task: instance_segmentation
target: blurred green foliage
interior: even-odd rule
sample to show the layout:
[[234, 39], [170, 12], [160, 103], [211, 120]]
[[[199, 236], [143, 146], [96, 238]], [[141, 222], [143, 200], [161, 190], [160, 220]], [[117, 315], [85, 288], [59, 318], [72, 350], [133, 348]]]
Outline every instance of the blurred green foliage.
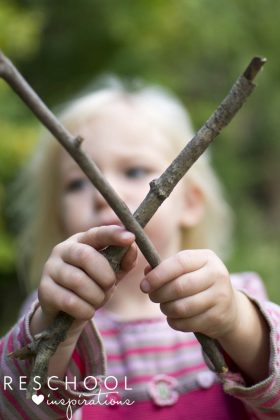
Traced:
[[[31, 149], [31, 144], [34, 143], [34, 134], [31, 128], [35, 124], [31, 121], [25, 120], [25, 114], [27, 114], [19, 100], [11, 92], [10, 88], [1, 81], [0, 86], [0, 157], [0, 268], [1, 282], [5, 280], [5, 276], [2, 277], [2, 273], [10, 272], [14, 269], [15, 251], [13, 236], [8, 231], [5, 219], [6, 188], [9, 183], [14, 177], [20, 165], [26, 158]], [[0, 2], [0, 45], [2, 50], [15, 59], [31, 56], [39, 45], [38, 42], [42, 21], [39, 16], [39, 12], [34, 10], [27, 10], [15, 2], [6, 0]]]
[[[204, 122], [220, 102], [236, 78], [245, 68], [254, 55], [266, 56], [269, 62], [257, 79], [258, 88], [234, 121], [211, 147], [215, 166], [224, 183], [236, 215], [236, 236], [234, 252], [228, 264], [232, 271], [257, 270], [265, 280], [272, 299], [280, 303], [280, 289], [277, 284], [279, 268], [280, 196], [279, 192], [280, 168], [279, 162], [280, 150], [279, 134], [280, 76], [279, 37], [280, 2], [276, 0], [234, 0], [223, 2], [216, 0], [176, 0], [172, 2], [165, 0], [78, 0], [59, 1], [55, 0], [1, 0], [0, 5], [0, 48], [9, 55], [44, 100], [51, 106], [58, 105], [93, 82], [95, 77], [103, 73], [115, 73], [123, 77], [139, 77], [149, 82], [160, 83], [172, 89], [188, 107], [196, 129]], [[13, 221], [8, 218], [6, 196], [10, 183], [15, 177], [21, 164], [29, 154], [35, 142], [37, 123], [26, 108], [4, 83], [0, 81], [0, 285], [7, 281], [16, 288], [15, 274], [14, 235]]]

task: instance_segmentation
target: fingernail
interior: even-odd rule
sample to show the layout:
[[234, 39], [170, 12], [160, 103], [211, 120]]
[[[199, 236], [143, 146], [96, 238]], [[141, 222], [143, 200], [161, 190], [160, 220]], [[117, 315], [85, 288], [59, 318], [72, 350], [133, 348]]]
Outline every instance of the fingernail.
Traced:
[[131, 239], [129, 240], [134, 239], [134, 234], [130, 232], [126, 231], [122, 232], [121, 235], [122, 239], [128, 239], [126, 240]]
[[141, 290], [146, 293], [149, 293], [150, 289], [151, 289], [150, 286], [149, 282], [145, 279], [141, 282]]

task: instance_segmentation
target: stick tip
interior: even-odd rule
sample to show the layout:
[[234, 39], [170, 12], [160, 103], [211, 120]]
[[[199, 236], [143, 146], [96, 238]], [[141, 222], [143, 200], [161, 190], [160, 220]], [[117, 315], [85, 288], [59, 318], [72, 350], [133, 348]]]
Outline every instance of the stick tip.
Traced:
[[267, 61], [268, 60], [264, 57], [254, 56], [256, 57], [253, 57], [250, 63], [246, 69], [243, 74], [245, 78], [246, 78], [250, 81], [253, 81], [256, 76], [263, 66]]

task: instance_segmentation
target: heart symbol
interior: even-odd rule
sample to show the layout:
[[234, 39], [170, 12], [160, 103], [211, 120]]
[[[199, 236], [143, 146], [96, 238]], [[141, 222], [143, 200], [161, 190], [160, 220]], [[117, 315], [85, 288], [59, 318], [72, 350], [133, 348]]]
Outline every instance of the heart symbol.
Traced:
[[33, 394], [32, 397], [33, 402], [37, 405], [39, 405], [43, 402], [44, 398], [44, 395], [42, 394], [39, 395]]

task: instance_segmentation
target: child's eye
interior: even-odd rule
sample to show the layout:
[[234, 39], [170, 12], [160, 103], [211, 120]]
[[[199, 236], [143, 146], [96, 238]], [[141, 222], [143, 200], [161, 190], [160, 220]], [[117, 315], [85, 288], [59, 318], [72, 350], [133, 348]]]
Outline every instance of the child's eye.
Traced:
[[83, 189], [87, 186], [89, 182], [87, 179], [83, 178], [78, 178], [70, 181], [68, 183], [65, 188], [66, 192], [75, 192], [79, 191]]
[[140, 178], [146, 177], [148, 175], [152, 172], [151, 169], [139, 166], [140, 167], [134, 167], [128, 168], [125, 172], [126, 177], [135, 179]]

